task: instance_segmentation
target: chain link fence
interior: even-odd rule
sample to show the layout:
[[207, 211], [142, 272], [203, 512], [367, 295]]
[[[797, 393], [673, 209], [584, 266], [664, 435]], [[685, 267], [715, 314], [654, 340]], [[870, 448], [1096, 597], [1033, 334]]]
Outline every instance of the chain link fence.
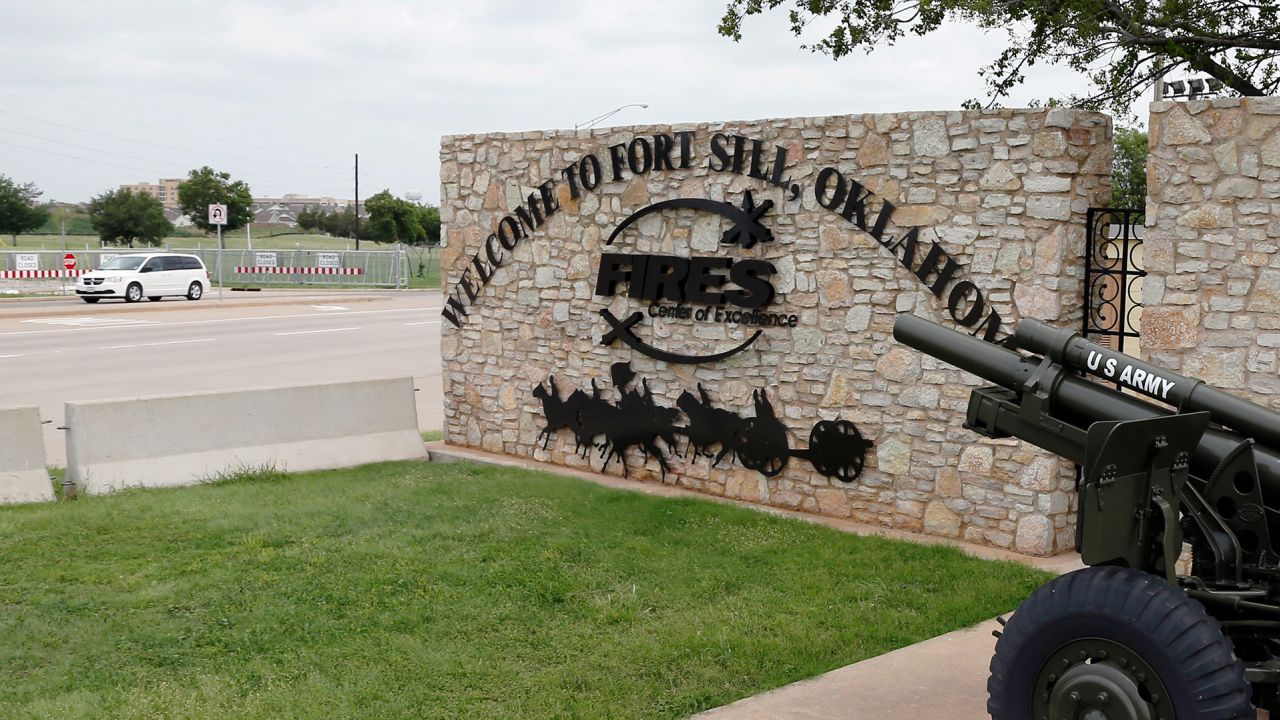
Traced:
[[101, 267], [102, 263], [115, 256], [151, 252], [170, 252], [198, 255], [204, 263], [214, 286], [220, 281], [227, 287], [260, 286], [321, 286], [407, 288], [413, 285], [414, 272], [421, 277], [424, 268], [438, 267], [438, 248], [409, 248], [398, 245], [386, 250], [247, 249], [189, 248], [94, 248], [59, 250], [0, 250], [0, 295], [71, 293], [79, 275]]

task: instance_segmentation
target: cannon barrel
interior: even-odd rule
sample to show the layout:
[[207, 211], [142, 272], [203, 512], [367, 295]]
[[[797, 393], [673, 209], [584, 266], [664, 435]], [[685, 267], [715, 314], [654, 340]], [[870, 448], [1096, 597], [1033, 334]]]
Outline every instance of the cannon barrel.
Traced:
[[[894, 325], [894, 337], [900, 342], [998, 385], [1020, 393], [1040, 362], [1039, 358], [1030, 358], [1000, 346], [910, 315], [901, 315]], [[1063, 376], [1054, 391], [1053, 404], [1078, 426], [1085, 428], [1093, 422], [1104, 420], [1132, 420], [1168, 414], [1167, 410], [1074, 376]]]
[[1015, 333], [1016, 344], [1021, 349], [1047, 356], [1061, 365], [1110, 381], [1173, 406], [1182, 412], [1208, 411], [1216, 423], [1236, 430], [1260, 443], [1280, 449], [1280, 415], [1254, 403], [1219, 390], [1196, 378], [1180, 375], [1087, 341], [1074, 331], [1056, 328], [1038, 320], [1027, 319], [1020, 322]]
[[[1019, 393], [1040, 364], [1040, 358], [1027, 357], [1008, 349], [914, 316], [902, 315], [895, 322], [893, 334], [898, 341], [991, 382]], [[1074, 375], [1063, 374], [1051, 392], [1054, 414], [1082, 429], [1097, 421], [1125, 421], [1172, 414], [1172, 410], [1117, 391]], [[1224, 418], [1220, 423], [1238, 429], [1243, 435], [1213, 427], [1206, 431], [1192, 458], [1192, 463], [1202, 478], [1207, 476], [1252, 433], [1241, 426], [1239, 418]], [[1178, 383], [1197, 385], [1183, 394], [1202, 403], [1209, 397], [1219, 412], [1236, 408], [1239, 402], [1252, 408], [1245, 421], [1258, 419], [1254, 414], [1265, 414], [1274, 424], [1280, 424], [1280, 417], [1256, 405], [1215, 390], [1199, 381], [1181, 377], [1142, 363], [1141, 368], [1156, 372], [1158, 377]], [[1280, 506], [1280, 456], [1269, 439], [1276, 432], [1273, 428], [1253, 438], [1261, 443], [1254, 448], [1259, 480], [1270, 508]], [[1036, 321], [1023, 320], [1015, 335], [1024, 350], [1022, 324], [1035, 323], [1026, 334], [1027, 343], [1037, 347], [1066, 346], [1050, 327]], [[1114, 355], [1128, 362], [1139, 362], [1128, 357], [1107, 351], [1107, 357]], [[1087, 371], [1089, 361], [1086, 348], [1082, 370]], [[1080, 340], [1098, 351], [1106, 349]], [[1054, 350], [1045, 352], [1052, 361]], [[1231, 399], [1233, 403], [1221, 402], [1222, 397]], [[1214, 415], [1215, 409], [1206, 407]]]

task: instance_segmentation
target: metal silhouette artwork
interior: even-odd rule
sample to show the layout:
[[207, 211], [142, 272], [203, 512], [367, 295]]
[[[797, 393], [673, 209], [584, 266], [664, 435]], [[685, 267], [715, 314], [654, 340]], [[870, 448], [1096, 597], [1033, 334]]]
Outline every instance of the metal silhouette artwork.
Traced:
[[[810, 431], [808, 448], [791, 449], [787, 430], [764, 389], [752, 391], [753, 417], [715, 406], [705, 388], [698, 383], [697, 394], [683, 390], [674, 408], [657, 404], [646, 379], [640, 379], [640, 391], [632, 388], [637, 376], [627, 361], [611, 365], [611, 380], [620, 398], [616, 403], [603, 399], [598, 385], [593, 379], [591, 393], [576, 389], [562, 399], [553, 375], [535, 387], [532, 394], [542, 402], [545, 424], [539, 435], [546, 450], [554, 433], [567, 429], [576, 437], [576, 451], [585, 459], [593, 448], [599, 452], [605, 470], [615, 458], [623, 465], [624, 476], [628, 471], [626, 452], [634, 446], [657, 459], [664, 477], [669, 470], [668, 455], [677, 452], [679, 435], [687, 438], [680, 456], [707, 457], [714, 468], [727, 457], [770, 478], [780, 473], [792, 458], [807, 459], [821, 475], [852, 483], [863, 471], [867, 451], [872, 445], [850, 420], [820, 420]], [[676, 425], [682, 414], [686, 424]], [[597, 444], [597, 436], [605, 439]]]

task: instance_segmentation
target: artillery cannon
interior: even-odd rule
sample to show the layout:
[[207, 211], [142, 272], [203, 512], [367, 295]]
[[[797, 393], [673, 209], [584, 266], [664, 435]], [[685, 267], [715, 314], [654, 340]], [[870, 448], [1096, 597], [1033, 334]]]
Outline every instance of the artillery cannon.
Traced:
[[[912, 316], [899, 316], [893, 331], [898, 341], [996, 384], [971, 392], [964, 426], [986, 438], [1016, 437], [1078, 463], [1076, 545], [1086, 568], [1049, 581], [1022, 603], [999, 635], [988, 681], [988, 710], [993, 720], [1164, 720], [1256, 718], [1256, 708], [1280, 714], [1280, 560], [1273, 538], [1280, 538], [1280, 414], [1206, 385], [1203, 381], [1169, 372], [1032, 319], [1020, 322], [1013, 343], [1028, 356]], [[1190, 572], [1178, 574], [1178, 560], [1189, 546]], [[1112, 388], [1081, 375], [1092, 375], [1116, 385]]]

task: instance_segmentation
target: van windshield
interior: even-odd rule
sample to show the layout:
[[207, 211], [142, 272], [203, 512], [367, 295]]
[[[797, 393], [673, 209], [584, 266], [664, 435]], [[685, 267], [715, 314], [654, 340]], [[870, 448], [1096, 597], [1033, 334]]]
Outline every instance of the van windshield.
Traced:
[[99, 269], [104, 270], [136, 270], [146, 258], [145, 256], [118, 256], [105, 261]]

